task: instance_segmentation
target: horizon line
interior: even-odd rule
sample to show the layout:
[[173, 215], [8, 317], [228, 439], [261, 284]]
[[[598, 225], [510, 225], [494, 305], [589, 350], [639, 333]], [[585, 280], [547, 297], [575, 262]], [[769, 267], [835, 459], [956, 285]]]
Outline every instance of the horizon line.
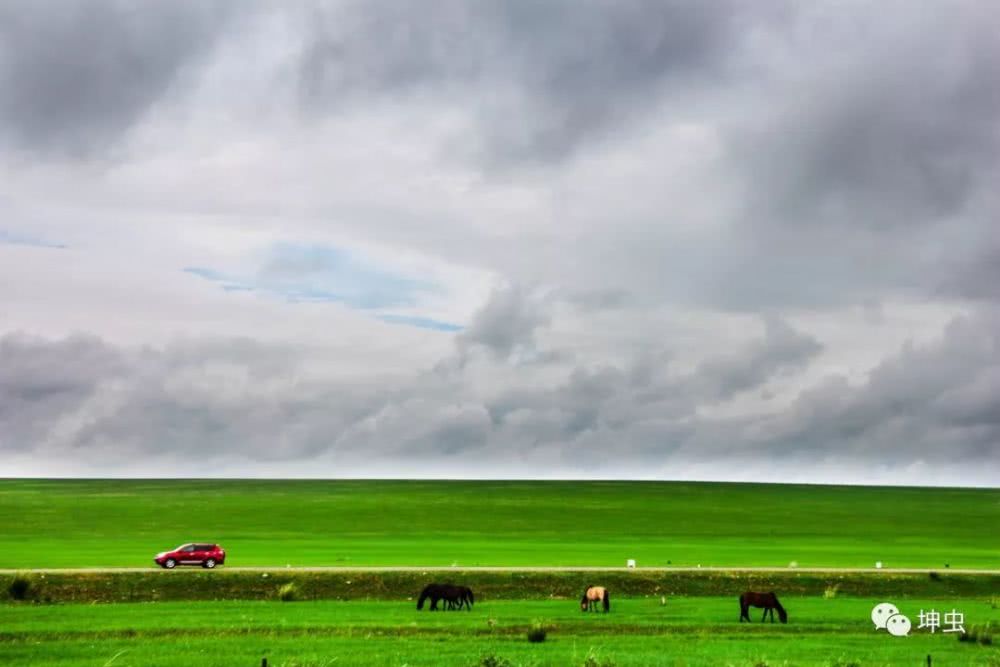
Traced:
[[550, 477], [501, 478], [433, 476], [407, 477], [240, 477], [218, 476], [193, 477], [187, 476], [111, 476], [52, 476], [48, 477], [32, 476], [0, 476], [0, 482], [15, 481], [162, 481], [297, 482], [463, 482], [558, 483], [597, 484], [620, 483], [643, 484], [717, 484], [757, 486], [803, 486], [868, 488], [986, 490], [1000, 491], [1000, 485], [991, 486], [979, 485], [958, 486], [951, 484], [906, 484], [851, 482], [803, 482], [757, 481], [714, 479], [668, 479], [614, 478], [596, 480], [592, 478]]

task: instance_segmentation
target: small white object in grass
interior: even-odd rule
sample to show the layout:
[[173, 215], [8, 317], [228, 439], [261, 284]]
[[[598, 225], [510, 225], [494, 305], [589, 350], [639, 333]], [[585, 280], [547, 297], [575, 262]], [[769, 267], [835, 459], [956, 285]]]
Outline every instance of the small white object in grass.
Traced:
[[666, 604], [666, 598], [665, 596], [661, 596], [660, 600], [661, 606], [665, 606]]
[[262, 574], [263, 579], [264, 578], [266, 578], [270, 575], [266, 572]]
[[627, 562], [627, 568], [632, 568], [633, 570], [636, 566], [636, 561], [633, 559], [628, 559]]
[[791, 561], [788, 566], [790, 568], [794, 568], [798, 567], [798, 565], [797, 561]]
[[882, 562], [880, 561], [876, 561], [875, 565], [876, 569], [881, 569], [882, 567]]

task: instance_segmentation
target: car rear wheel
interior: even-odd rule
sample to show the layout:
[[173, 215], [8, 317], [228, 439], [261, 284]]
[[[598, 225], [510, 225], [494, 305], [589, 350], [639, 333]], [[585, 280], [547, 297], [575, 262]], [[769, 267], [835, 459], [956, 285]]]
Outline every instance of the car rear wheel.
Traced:
[[209, 559], [205, 560], [202, 566], [208, 569], [213, 569], [216, 567], [216, 563], [215, 559]]
[[176, 561], [171, 558], [169, 558], [164, 561], [163, 566], [164, 568], [169, 569], [173, 569], [176, 565]]

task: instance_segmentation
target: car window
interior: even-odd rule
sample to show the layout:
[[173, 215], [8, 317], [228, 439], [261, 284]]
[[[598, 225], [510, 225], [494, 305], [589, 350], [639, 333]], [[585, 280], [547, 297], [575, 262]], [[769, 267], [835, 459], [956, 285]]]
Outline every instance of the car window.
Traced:
[[180, 550], [183, 552], [191, 552], [195, 551], [195, 545], [186, 545]]

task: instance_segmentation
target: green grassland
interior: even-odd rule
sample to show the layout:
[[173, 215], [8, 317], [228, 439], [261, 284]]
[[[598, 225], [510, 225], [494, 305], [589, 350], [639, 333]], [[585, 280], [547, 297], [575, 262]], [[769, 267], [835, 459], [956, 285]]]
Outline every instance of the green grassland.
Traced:
[[[1000, 623], [1000, 612], [988, 600], [897, 600], [901, 611], [914, 619], [914, 632], [900, 639], [874, 630], [869, 618], [871, 607], [882, 599], [785, 596], [790, 619], [788, 625], [760, 623], [757, 610], [752, 624], [739, 624], [735, 597], [669, 598], [664, 606], [658, 598], [613, 598], [611, 614], [582, 614], [573, 599], [524, 601], [483, 600], [470, 612], [416, 612], [413, 601], [379, 602], [280, 602], [272, 601], [186, 602], [101, 605], [0, 605], [0, 665], [81, 665], [256, 666], [267, 656], [271, 665], [314, 665], [473, 666], [490, 654], [504, 658], [512, 665], [585, 665], [588, 655], [598, 658], [592, 665], [841, 665], [921, 665], [930, 653], [936, 665], [1000, 665], [1000, 647], [957, 641], [955, 635], [916, 630], [918, 610], [961, 610], [968, 626]], [[530, 644], [524, 636], [533, 623], [540, 623], [549, 631], [545, 643]]]
[[[149, 567], [140, 571], [0, 573], [0, 665], [120, 665], [258, 665], [265, 656], [271, 665], [472, 666], [492, 655], [505, 659], [493, 665], [748, 665], [918, 665], [932, 654], [935, 665], [1000, 665], [1000, 648], [915, 629], [910, 637], [896, 638], [874, 631], [868, 617], [873, 604], [890, 599], [915, 621], [920, 609], [961, 610], [968, 626], [1000, 625], [1000, 575], [964, 575], [949, 568], [1000, 568], [1000, 491], [675, 483], [291, 481], [108, 481], [0, 480], [0, 569]], [[153, 569], [152, 554], [186, 541], [219, 541], [229, 552], [228, 566], [216, 571]], [[473, 612], [416, 612], [414, 598], [427, 581], [448, 579], [472, 585], [479, 599]], [[788, 624], [738, 624], [737, 594], [746, 589], [778, 590], [791, 616]], [[587, 583], [604, 583], [614, 592], [612, 614], [583, 615], [575, 598]], [[461, 569], [478, 566], [621, 566], [628, 557], [640, 561], [636, 571], [489, 571]], [[890, 567], [933, 568], [933, 574], [806, 572], [807, 567], [869, 567], [878, 559]], [[290, 570], [285, 566], [449, 566], [448, 572], [410, 571]], [[656, 571], [651, 567], [699, 565], [723, 567], [778, 566], [778, 572]], [[532, 645], [524, 636], [533, 623], [548, 628], [547, 641]], [[296, 601], [280, 602], [278, 591], [293, 583]], [[16, 579], [29, 582], [17, 601], [11, 591]], [[270, 571], [238, 570], [231, 566], [270, 567]]]
[[794, 561], [801, 567], [870, 567], [878, 559], [890, 567], [1000, 568], [1000, 490], [846, 487], [688, 483], [580, 482], [97, 480], [0, 480], [0, 568], [147, 566], [153, 554], [187, 541], [218, 541], [228, 550], [230, 566], [340, 565], [431, 566], [622, 566], [626, 558], [636, 558], [640, 566], [785, 566]]

